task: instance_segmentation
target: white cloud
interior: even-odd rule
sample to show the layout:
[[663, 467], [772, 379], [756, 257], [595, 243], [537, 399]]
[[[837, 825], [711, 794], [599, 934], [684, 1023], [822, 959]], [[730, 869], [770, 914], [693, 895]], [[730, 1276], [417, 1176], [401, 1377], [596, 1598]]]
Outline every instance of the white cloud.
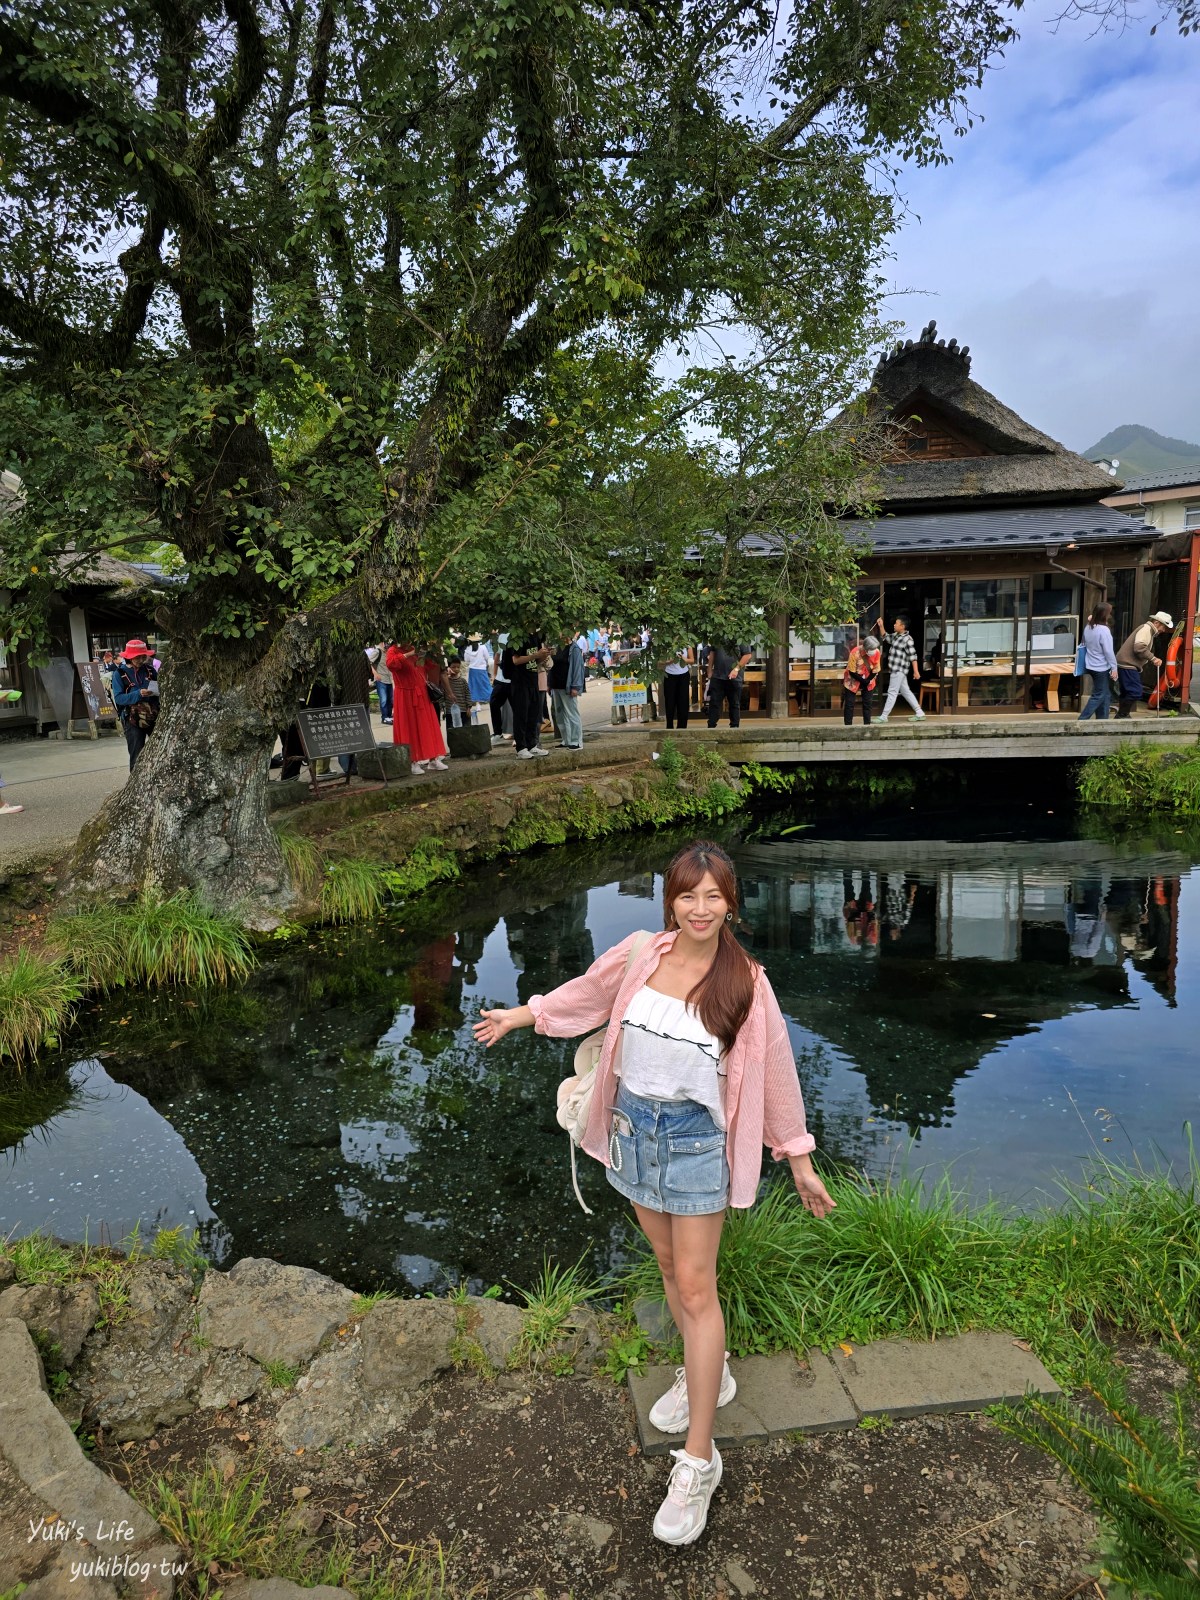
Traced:
[[934, 317], [941, 337], [955, 337], [973, 350], [972, 375], [1035, 425], [1076, 449], [1085, 449], [1118, 423], [1138, 422], [1200, 443], [1200, 332], [1196, 288], [1200, 265], [1200, 40], [1180, 38], [1169, 23], [1151, 37], [1147, 20], [1119, 34], [1092, 36], [1077, 22], [1052, 30], [1045, 16], [1024, 13], [1022, 37], [976, 98], [986, 120], [952, 143], [953, 166], [906, 173], [901, 183], [913, 214], [898, 234], [889, 278], [899, 293], [889, 308], [913, 333]]

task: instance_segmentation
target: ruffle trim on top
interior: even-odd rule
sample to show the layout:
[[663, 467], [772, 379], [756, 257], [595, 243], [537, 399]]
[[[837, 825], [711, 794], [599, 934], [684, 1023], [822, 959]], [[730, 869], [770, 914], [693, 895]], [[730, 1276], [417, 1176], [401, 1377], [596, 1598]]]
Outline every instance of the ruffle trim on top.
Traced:
[[645, 986], [633, 997], [622, 1021], [622, 1027], [634, 1027], [645, 1033], [670, 1041], [695, 1046], [721, 1068], [721, 1044], [705, 1027], [698, 1015], [682, 1000], [662, 994]]

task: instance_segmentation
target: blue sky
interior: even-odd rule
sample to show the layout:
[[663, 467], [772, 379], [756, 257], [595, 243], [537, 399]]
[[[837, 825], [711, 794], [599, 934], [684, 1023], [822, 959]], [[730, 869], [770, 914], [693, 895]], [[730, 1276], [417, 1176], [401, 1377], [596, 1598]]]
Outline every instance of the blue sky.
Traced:
[[1087, 449], [1112, 427], [1132, 421], [1200, 444], [1200, 38], [1181, 38], [1169, 22], [1150, 35], [1151, 14], [1119, 33], [1097, 34], [1090, 22], [1053, 23], [1058, 6], [1035, 5], [1020, 17], [1021, 38], [972, 99], [984, 120], [950, 145], [951, 167], [907, 171], [901, 185], [911, 214], [895, 239], [887, 311], [912, 337], [933, 317], [941, 337], [955, 337], [973, 351], [972, 376], [1032, 423], [1074, 449]]

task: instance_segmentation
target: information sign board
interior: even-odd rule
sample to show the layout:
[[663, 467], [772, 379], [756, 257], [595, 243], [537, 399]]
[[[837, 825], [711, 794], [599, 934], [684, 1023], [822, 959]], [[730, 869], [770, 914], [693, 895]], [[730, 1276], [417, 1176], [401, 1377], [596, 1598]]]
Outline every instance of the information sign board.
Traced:
[[612, 704], [616, 706], [646, 705], [647, 701], [646, 685], [640, 681], [613, 677]]
[[103, 718], [116, 719], [117, 712], [109, 690], [104, 684], [99, 664], [95, 662], [79, 662], [76, 666], [90, 722], [95, 722]]
[[376, 749], [376, 740], [368, 709], [360, 704], [303, 709], [296, 714], [302, 748], [307, 759], [314, 760]]

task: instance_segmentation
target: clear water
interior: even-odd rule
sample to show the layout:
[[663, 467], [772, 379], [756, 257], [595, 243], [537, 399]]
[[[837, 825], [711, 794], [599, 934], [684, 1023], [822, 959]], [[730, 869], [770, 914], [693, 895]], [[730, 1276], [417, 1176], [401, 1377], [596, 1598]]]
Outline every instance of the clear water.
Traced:
[[[661, 871], [680, 839], [661, 836], [598, 847], [570, 847], [473, 873], [461, 884], [366, 929], [324, 934], [268, 960], [243, 991], [220, 997], [118, 995], [90, 1013], [59, 1068], [0, 1105], [0, 1231], [44, 1228], [66, 1238], [119, 1239], [132, 1229], [194, 1224], [217, 1263], [256, 1253], [320, 1268], [356, 1286], [420, 1290], [465, 1278], [474, 1285], [532, 1282], [544, 1256], [604, 1268], [620, 1258], [629, 1236], [625, 1209], [592, 1161], [580, 1158], [590, 1220], [571, 1196], [566, 1138], [553, 1122], [554, 1085], [568, 1069], [572, 1046], [522, 1033], [487, 1053], [473, 1044], [469, 1024], [481, 1004], [521, 1002], [581, 971], [595, 954], [636, 928], [661, 926]], [[1048, 1197], [1097, 1153], [1121, 1163], [1187, 1163], [1186, 1123], [1200, 1111], [1200, 841], [1166, 824], [1158, 837], [1112, 841], [1028, 809], [1017, 817], [941, 816], [788, 831], [786, 816], [729, 842], [743, 876], [745, 939], [768, 969], [791, 1029], [811, 1124], [825, 1152], [876, 1174], [900, 1164], [1024, 1207]]]

